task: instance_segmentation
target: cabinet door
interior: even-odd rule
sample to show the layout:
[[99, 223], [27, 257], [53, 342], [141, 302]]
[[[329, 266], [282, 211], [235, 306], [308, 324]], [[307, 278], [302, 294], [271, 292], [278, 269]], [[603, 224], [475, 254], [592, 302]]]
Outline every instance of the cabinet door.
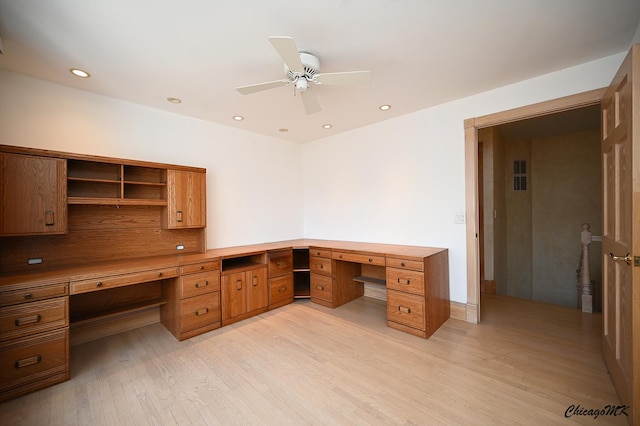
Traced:
[[247, 312], [266, 307], [268, 306], [268, 295], [267, 268], [261, 268], [246, 272], [247, 292]]
[[199, 172], [180, 171], [174, 170], [167, 170], [167, 228], [171, 229], [180, 228], [202, 228], [206, 226], [206, 174]]
[[67, 232], [67, 219], [66, 160], [60, 159], [8, 153], [0, 153], [0, 235], [62, 234]]
[[221, 306], [222, 308], [222, 319], [224, 320], [229, 319], [247, 312], [247, 298], [246, 279], [245, 271], [222, 276], [221, 290], [222, 296]]

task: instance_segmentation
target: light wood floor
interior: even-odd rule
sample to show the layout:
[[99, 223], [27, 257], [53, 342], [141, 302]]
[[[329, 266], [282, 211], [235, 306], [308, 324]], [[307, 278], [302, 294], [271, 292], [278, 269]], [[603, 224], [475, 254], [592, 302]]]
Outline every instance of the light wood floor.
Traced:
[[596, 410], [619, 402], [600, 356], [600, 315], [583, 314], [577, 310], [494, 296], [483, 298], [483, 321], [479, 326], [451, 319], [427, 341], [386, 327], [384, 302], [364, 297], [333, 311], [305, 300], [179, 343], [159, 323], [71, 348], [71, 381], [0, 404], [0, 425], [29, 425], [258, 424], [342, 424], [493, 424], [626, 424], [624, 417], [564, 417], [565, 410], [572, 404]]

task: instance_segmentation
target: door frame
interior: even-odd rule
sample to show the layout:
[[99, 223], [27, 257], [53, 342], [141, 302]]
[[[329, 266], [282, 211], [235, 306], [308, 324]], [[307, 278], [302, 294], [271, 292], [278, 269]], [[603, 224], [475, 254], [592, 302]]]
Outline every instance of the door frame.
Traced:
[[480, 286], [479, 233], [478, 162], [478, 130], [480, 129], [513, 122], [600, 104], [607, 87], [589, 91], [538, 103], [509, 110], [464, 120], [465, 142], [465, 184], [466, 222], [467, 281], [467, 293], [466, 316], [467, 322], [480, 323]]

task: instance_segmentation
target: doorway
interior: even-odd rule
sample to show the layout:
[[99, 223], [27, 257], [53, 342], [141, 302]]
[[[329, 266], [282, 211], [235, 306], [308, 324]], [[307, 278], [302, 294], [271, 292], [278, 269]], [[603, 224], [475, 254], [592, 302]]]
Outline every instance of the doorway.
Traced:
[[[592, 235], [601, 235], [601, 226], [600, 105], [589, 106], [484, 128], [478, 129], [478, 165], [479, 237], [481, 293], [491, 293], [574, 308], [578, 307], [576, 271], [579, 265], [582, 252], [580, 236], [582, 223], [590, 223]], [[591, 270], [593, 278], [601, 276], [600, 241], [591, 243]]]
[[466, 311], [467, 321], [475, 323], [480, 321], [480, 255], [479, 237], [480, 233], [478, 177], [479, 166], [478, 161], [478, 131], [481, 129], [549, 115], [591, 106], [599, 105], [605, 90], [603, 88], [554, 100], [480, 117], [465, 120], [465, 162], [466, 202], [466, 217], [468, 218], [466, 227], [467, 239], [467, 302]]

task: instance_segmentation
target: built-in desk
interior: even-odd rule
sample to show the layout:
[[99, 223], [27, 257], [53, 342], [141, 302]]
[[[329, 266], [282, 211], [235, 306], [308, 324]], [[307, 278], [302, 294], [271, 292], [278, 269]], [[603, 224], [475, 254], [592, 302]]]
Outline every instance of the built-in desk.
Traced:
[[313, 302], [335, 308], [364, 295], [364, 282], [386, 287], [388, 326], [425, 338], [432, 335], [449, 316], [448, 253], [446, 249], [396, 245], [302, 239], [209, 250], [204, 253], [179, 256], [164, 256], [103, 262], [56, 270], [0, 276], [0, 400], [11, 398], [69, 379], [69, 345], [160, 321], [179, 341], [293, 302], [293, 250], [309, 250], [310, 295]]

